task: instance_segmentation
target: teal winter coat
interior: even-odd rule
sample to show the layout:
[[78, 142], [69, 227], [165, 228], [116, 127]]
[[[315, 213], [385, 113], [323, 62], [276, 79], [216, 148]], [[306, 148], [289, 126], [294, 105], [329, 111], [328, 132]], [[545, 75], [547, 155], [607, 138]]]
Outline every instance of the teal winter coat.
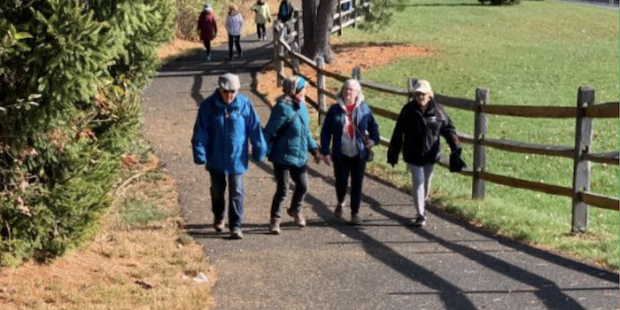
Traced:
[[[301, 167], [307, 164], [308, 158], [308, 152], [314, 153], [317, 152], [317, 143], [312, 137], [309, 127], [310, 121], [308, 111], [305, 105], [293, 102], [289, 97], [284, 97], [279, 99], [272, 111], [267, 124], [263, 132], [266, 140], [269, 146], [268, 159], [275, 164], [288, 165], [290, 166]], [[277, 138], [276, 135], [281, 127], [286, 126], [287, 120], [294, 118], [288, 127]], [[299, 112], [296, 116], [297, 110]]]
[[252, 146], [252, 157], [257, 161], [261, 161], [266, 154], [267, 146], [263, 135], [259, 117], [249, 99], [242, 94], [238, 94], [230, 104], [225, 104], [217, 90], [213, 94], [203, 101], [199, 109], [193, 132], [192, 141], [194, 164], [205, 164], [207, 170], [220, 174], [231, 175], [245, 173], [248, 168], [249, 146], [248, 139]]

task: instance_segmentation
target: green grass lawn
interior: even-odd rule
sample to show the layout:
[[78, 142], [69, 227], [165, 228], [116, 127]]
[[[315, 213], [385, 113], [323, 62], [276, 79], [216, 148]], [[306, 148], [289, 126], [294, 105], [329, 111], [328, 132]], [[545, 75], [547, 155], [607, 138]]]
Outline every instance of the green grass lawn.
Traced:
[[[527, 1], [512, 7], [479, 6], [475, 0], [423, 0], [409, 2], [404, 11], [395, 13], [393, 23], [387, 28], [372, 34], [352, 29], [345, 31], [344, 40], [351, 42], [398, 42], [429, 47], [436, 52], [431, 56], [407, 58], [383, 67], [362, 72], [363, 79], [386, 85], [405, 88], [407, 78], [411, 76], [430, 80], [435, 92], [451, 96], [474, 99], [476, 87], [489, 88], [491, 104], [515, 104], [527, 106], [575, 106], [578, 86], [595, 87], [597, 103], [619, 101], [619, 11], [550, 1]], [[545, 247], [559, 249], [617, 270], [619, 263], [619, 212], [590, 208], [588, 234], [571, 236], [571, 203], [569, 199], [487, 183], [487, 198], [483, 201], [471, 201], [471, 178], [451, 174], [444, 169], [438, 169], [433, 187], [435, 201], [440, 201], [444, 209], [505, 235]], [[489, 172], [569, 187], [572, 183], [572, 159], [510, 153], [487, 148], [487, 168]], [[489, 138], [507, 139], [535, 143], [574, 146], [575, 120], [532, 119], [488, 116]], [[593, 145], [594, 152], [618, 151], [620, 134], [618, 119], [599, 120], [594, 121], [595, 135]], [[619, 167], [592, 164], [592, 191], [616, 197], [619, 191]], [[399, 112], [403, 98], [366, 91], [368, 103]], [[452, 109], [446, 109], [460, 132], [473, 134], [473, 113]], [[379, 150], [374, 164], [390, 172], [395, 182], [407, 186], [408, 177], [401, 163], [395, 170], [385, 164], [385, 155]], [[381, 135], [389, 139], [394, 124], [392, 120], [380, 119]], [[471, 164], [472, 147], [465, 144], [465, 160]]]

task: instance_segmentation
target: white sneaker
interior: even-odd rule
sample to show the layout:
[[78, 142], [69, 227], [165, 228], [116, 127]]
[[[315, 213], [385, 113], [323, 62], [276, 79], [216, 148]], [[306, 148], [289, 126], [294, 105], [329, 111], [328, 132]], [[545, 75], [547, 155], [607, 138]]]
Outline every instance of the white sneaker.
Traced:
[[281, 233], [280, 226], [280, 218], [274, 218], [271, 218], [270, 223], [269, 230], [271, 234], [278, 235]]

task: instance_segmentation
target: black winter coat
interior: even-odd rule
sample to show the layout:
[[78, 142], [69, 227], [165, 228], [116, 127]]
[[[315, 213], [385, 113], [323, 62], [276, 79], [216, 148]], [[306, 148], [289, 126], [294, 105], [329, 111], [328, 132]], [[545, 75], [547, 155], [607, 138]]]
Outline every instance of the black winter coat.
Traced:
[[456, 130], [448, 116], [438, 103], [431, 99], [426, 109], [422, 110], [417, 102], [413, 100], [406, 104], [401, 111], [392, 135], [388, 151], [388, 163], [393, 165], [397, 163], [399, 155], [402, 149], [403, 160], [408, 163], [420, 166], [437, 162], [440, 156], [440, 144], [439, 135], [443, 136], [449, 145], [452, 153], [460, 149], [460, 143], [456, 134]]

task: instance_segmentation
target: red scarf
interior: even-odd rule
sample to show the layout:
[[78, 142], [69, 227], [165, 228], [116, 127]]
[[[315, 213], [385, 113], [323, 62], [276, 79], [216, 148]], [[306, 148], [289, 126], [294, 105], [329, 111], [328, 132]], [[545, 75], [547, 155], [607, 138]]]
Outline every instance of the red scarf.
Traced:
[[354, 104], [350, 105], [345, 105], [346, 113], [349, 123], [347, 130], [351, 139], [353, 139], [354, 134], [353, 119], [352, 117], [355, 106]]

